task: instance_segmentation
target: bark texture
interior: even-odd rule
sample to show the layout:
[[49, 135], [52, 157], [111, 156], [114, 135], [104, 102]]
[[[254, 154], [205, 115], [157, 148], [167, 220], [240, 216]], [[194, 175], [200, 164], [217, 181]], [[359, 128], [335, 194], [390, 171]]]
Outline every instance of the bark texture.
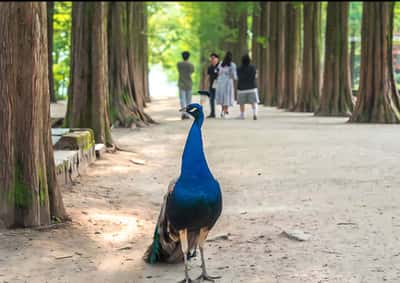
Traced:
[[54, 86], [53, 64], [53, 57], [52, 53], [53, 49], [53, 24], [54, 6], [54, 2], [50, 1], [51, 2], [46, 2], [47, 4], [47, 19], [48, 41], [48, 67], [49, 81], [50, 101], [54, 103], [57, 102]]
[[80, 128], [90, 128], [94, 131], [96, 143], [101, 143], [109, 145], [113, 143], [110, 131], [110, 125], [108, 111], [108, 94], [107, 37], [107, 3], [103, 2], [73, 2], [72, 9], [72, 35], [71, 68], [69, 94], [67, 116], [67, 122], [69, 127]]
[[361, 59], [360, 74], [360, 87], [354, 112], [350, 120], [352, 122], [388, 123], [400, 123], [400, 107], [399, 98], [394, 78], [392, 59], [392, 48], [394, 9], [394, 2], [364, 2], [363, 6], [362, 27]]
[[0, 6], [0, 58], [0, 124], [0, 226], [13, 227], [28, 227], [49, 224], [53, 219], [61, 220], [65, 219], [66, 215], [59, 188], [56, 182], [54, 161], [50, 127], [50, 103], [48, 69], [47, 11], [46, 2], [2, 2]]
[[260, 103], [264, 104], [266, 99], [267, 91], [267, 83], [268, 77], [267, 73], [269, 61], [268, 60], [269, 45], [270, 41], [269, 36], [269, 13], [271, 2], [259, 2], [259, 12], [258, 19], [256, 15], [254, 17], [258, 22], [255, 28], [255, 35], [258, 36], [261, 41], [257, 43], [257, 39], [253, 40], [253, 44], [256, 48], [254, 50], [253, 61], [258, 68], [258, 77], [257, 82], [259, 91]]
[[285, 71], [286, 67], [285, 52], [286, 16], [286, 10], [287, 2], [271, 2], [269, 15], [269, 37], [267, 57], [268, 66], [267, 71], [267, 90], [263, 105], [270, 106], [278, 106], [280, 97], [282, 97], [286, 90], [286, 82]]
[[300, 65], [300, 49], [301, 31], [299, 28], [301, 24], [300, 22], [301, 16], [301, 7], [299, 4], [292, 2], [288, 2], [286, 8], [286, 19], [285, 46], [286, 46], [285, 51], [285, 76], [286, 80], [284, 92], [281, 93], [279, 107], [285, 109], [292, 110], [294, 109], [298, 91], [299, 83], [299, 74], [298, 70]]
[[295, 111], [302, 112], [314, 112], [316, 109], [319, 103], [321, 80], [321, 62], [320, 58], [321, 50], [320, 44], [321, 24], [321, 2], [304, 2], [304, 15], [303, 19], [304, 39], [303, 55], [302, 74], [302, 82], [298, 98], [295, 109]]
[[324, 71], [323, 80], [323, 84], [319, 107], [314, 115], [323, 116], [350, 116], [353, 108], [351, 93], [350, 71], [348, 47], [348, 22], [349, 2], [328, 2], [327, 13]]
[[145, 37], [144, 30], [145, 27], [142, 21], [145, 6], [142, 4], [137, 8], [135, 3], [122, 2], [110, 2], [109, 7], [108, 30], [108, 52], [110, 104], [110, 108], [111, 122], [117, 126], [130, 127], [133, 123], [137, 126], [142, 126], [153, 121], [144, 111], [146, 96], [148, 96], [148, 87], [147, 60], [143, 59], [146, 55], [144, 41]]

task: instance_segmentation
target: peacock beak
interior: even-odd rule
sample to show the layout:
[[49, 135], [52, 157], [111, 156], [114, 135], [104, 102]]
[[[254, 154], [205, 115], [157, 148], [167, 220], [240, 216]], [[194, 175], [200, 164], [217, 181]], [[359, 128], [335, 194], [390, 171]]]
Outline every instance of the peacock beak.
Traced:
[[187, 112], [187, 108], [185, 107], [182, 108], [178, 111], [183, 113], [182, 114], [189, 118], [193, 118], [192, 115], [191, 115]]

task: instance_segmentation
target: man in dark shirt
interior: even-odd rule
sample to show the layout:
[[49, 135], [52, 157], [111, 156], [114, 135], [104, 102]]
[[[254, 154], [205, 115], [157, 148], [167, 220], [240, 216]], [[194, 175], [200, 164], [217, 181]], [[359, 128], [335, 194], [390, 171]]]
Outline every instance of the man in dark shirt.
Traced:
[[209, 89], [210, 97], [209, 95], [211, 113], [210, 114], [207, 118], [215, 118], [215, 99], [216, 81], [218, 74], [218, 62], [219, 58], [217, 54], [213, 52], [210, 56], [210, 58], [211, 64], [208, 69], [209, 83]]

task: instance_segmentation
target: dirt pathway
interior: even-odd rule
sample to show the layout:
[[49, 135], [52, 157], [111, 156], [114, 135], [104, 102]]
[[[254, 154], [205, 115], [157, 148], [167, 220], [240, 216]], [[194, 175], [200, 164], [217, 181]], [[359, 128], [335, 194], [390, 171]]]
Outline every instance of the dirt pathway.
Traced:
[[[220, 182], [223, 191], [224, 209], [221, 217], [210, 237], [230, 234], [226, 237], [209, 243], [206, 249], [209, 273], [224, 276], [219, 282], [283, 282], [287, 283], [348, 282], [400, 282], [400, 131], [400, 127], [391, 125], [347, 125], [344, 118], [317, 118], [309, 114], [289, 113], [271, 108], [260, 108], [260, 120], [206, 120], [203, 132], [206, 155], [213, 174]], [[162, 124], [139, 130], [114, 129], [113, 133], [121, 146], [136, 152], [128, 153], [106, 154], [103, 160], [98, 161], [80, 178], [75, 186], [63, 190], [66, 207], [73, 220], [72, 225], [48, 231], [19, 230], [15, 231], [0, 231], [0, 282], [111, 282], [115, 283], [138, 282], [174, 283], [183, 278], [183, 265], [147, 266], [141, 257], [151, 239], [162, 198], [169, 181], [179, 173], [181, 154], [191, 121], [181, 121], [176, 113], [177, 99], [154, 100], [147, 111]], [[280, 235], [283, 230], [300, 230], [310, 237], [307, 241], [299, 242]], [[199, 259], [191, 261], [190, 273], [194, 279], [200, 274]], [[144, 166], [132, 163], [131, 158], [146, 160]]]

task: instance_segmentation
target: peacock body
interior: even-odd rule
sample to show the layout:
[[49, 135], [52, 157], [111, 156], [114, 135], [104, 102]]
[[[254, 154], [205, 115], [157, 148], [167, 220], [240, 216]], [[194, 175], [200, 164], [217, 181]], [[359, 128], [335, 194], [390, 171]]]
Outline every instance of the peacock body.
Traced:
[[209, 168], [204, 154], [201, 129], [204, 119], [204, 115], [201, 104], [191, 104], [184, 110], [195, 119], [189, 132], [182, 157], [182, 163], [180, 176], [175, 180], [171, 181], [164, 199], [154, 234], [153, 241], [146, 252], [144, 258], [147, 262], [152, 264], [158, 262], [174, 263], [184, 261], [186, 266], [185, 273], [186, 277], [184, 282], [191, 282], [187, 274], [187, 260], [198, 246], [201, 252], [204, 267], [202, 277], [206, 279], [212, 278], [206, 274], [203, 253], [203, 245], [208, 233], [216, 223], [222, 211], [222, 196], [219, 183], [213, 176]]

